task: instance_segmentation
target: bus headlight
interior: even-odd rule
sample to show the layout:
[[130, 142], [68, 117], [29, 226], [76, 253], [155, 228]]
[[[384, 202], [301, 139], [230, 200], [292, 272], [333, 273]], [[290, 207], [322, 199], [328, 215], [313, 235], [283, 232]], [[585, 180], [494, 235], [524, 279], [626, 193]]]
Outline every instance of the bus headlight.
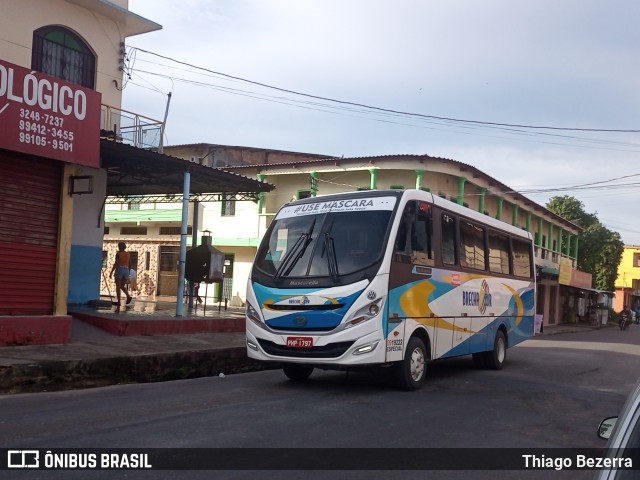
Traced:
[[353, 314], [352, 314], [350, 319], [345, 322], [344, 327], [346, 329], [358, 325], [371, 319], [377, 316], [380, 312], [383, 299], [381, 298], [360, 309]]
[[255, 309], [247, 300], [246, 307], [246, 317], [262, 328], [264, 328], [264, 324], [262, 320], [261, 316], [257, 309]]

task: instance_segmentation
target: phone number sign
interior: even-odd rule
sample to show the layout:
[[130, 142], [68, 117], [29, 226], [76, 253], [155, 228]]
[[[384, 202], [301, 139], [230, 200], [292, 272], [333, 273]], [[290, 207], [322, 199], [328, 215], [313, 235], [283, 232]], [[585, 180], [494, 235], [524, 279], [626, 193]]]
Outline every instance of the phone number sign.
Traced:
[[0, 148], [46, 157], [71, 163], [95, 167], [100, 166], [100, 128], [101, 94], [97, 92], [43, 73], [37, 72], [0, 60]]

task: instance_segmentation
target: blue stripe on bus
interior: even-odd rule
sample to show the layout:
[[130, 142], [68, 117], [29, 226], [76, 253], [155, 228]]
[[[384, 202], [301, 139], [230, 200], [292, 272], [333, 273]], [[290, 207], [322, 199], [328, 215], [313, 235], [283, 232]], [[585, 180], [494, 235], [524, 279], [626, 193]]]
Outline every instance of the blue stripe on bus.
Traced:
[[[344, 306], [338, 309], [329, 311], [325, 310], [281, 310], [275, 318], [265, 320], [266, 324], [273, 328], [294, 329], [300, 331], [318, 329], [331, 329], [337, 327], [342, 321], [345, 314], [354, 302], [361, 295], [362, 289], [347, 296], [333, 298]], [[326, 289], [277, 289], [266, 287], [254, 282], [253, 286], [260, 308], [264, 309], [264, 304], [277, 303], [283, 301], [293, 296], [313, 296]]]

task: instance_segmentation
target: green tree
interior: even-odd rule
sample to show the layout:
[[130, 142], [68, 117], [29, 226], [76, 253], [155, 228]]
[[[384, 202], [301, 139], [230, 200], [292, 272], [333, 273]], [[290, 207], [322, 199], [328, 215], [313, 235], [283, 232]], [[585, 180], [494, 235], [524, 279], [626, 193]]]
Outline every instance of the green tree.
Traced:
[[601, 290], [614, 291], [618, 268], [623, 253], [624, 245], [618, 232], [610, 231], [598, 220], [597, 215], [585, 212], [583, 203], [574, 197], [564, 195], [554, 197], [546, 204], [549, 210], [576, 224], [585, 230], [578, 237], [578, 252], [577, 265], [578, 269], [592, 274], [594, 287]]

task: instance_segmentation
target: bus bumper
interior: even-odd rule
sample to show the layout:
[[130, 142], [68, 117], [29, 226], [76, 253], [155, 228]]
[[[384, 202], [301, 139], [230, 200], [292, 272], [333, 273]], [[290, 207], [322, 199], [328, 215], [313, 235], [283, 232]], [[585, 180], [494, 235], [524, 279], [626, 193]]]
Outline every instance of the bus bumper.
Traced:
[[247, 319], [247, 326], [246, 337], [248, 357], [259, 361], [289, 363], [343, 367], [380, 364], [385, 362], [386, 341], [382, 336], [381, 329], [376, 326], [374, 321], [369, 325], [362, 325], [329, 335], [317, 335], [301, 332], [273, 333], [253, 325], [251, 320]]

